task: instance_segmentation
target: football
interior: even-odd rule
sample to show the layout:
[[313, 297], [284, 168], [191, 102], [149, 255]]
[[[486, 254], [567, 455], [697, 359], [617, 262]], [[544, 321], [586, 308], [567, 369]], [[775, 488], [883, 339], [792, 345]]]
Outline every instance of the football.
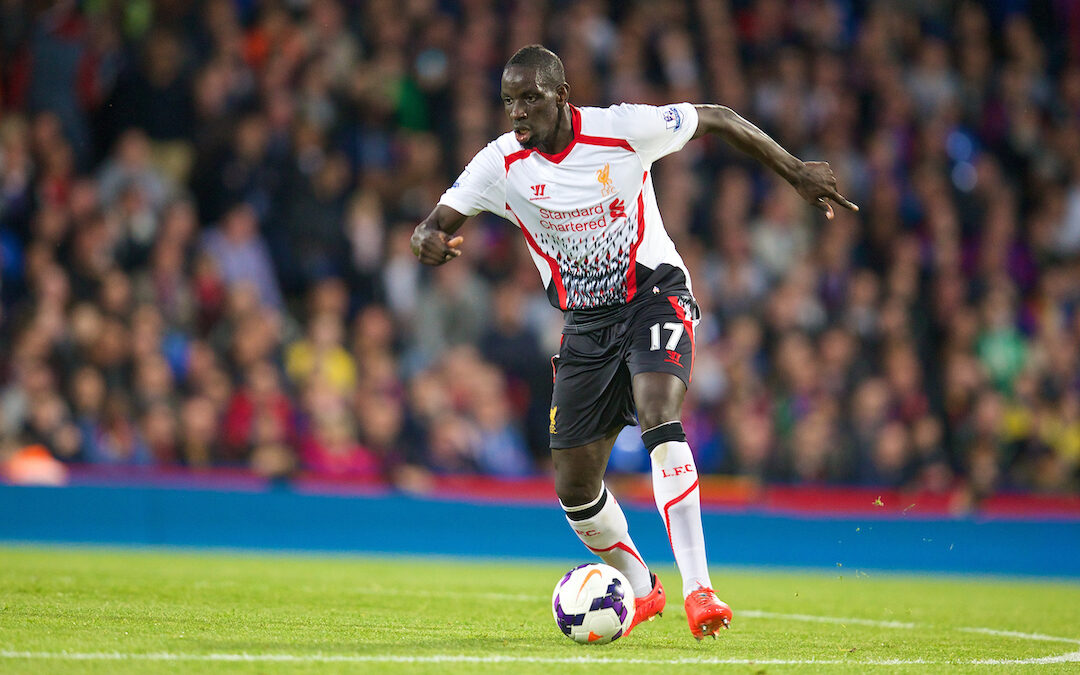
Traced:
[[614, 568], [604, 564], [584, 564], [570, 570], [557, 583], [553, 592], [552, 609], [557, 626], [567, 637], [581, 644], [606, 644], [618, 639], [630, 628], [634, 615], [634, 600], [630, 584], [624, 575]]

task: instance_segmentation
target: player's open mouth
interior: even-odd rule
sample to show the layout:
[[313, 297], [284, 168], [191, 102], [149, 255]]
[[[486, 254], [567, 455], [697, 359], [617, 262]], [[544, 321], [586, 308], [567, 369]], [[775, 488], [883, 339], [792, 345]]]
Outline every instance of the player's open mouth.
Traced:
[[523, 129], [515, 129], [514, 134], [517, 141], [521, 144], [523, 144], [530, 138], [531, 134], [530, 130], [522, 128]]

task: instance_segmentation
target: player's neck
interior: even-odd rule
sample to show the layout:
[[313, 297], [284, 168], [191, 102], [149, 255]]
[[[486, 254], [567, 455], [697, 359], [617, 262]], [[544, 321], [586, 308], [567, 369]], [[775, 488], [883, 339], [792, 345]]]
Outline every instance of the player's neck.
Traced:
[[574, 137], [574, 133], [572, 125], [570, 104], [564, 104], [560, 110], [557, 125], [550, 144], [541, 144], [538, 148], [540, 151], [547, 154], [556, 155], [564, 151], [570, 144]]

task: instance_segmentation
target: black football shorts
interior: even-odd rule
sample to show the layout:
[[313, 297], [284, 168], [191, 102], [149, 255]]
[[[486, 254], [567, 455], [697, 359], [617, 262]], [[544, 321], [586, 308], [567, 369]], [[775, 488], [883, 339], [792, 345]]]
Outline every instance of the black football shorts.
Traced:
[[631, 384], [633, 375], [649, 372], [669, 373], [678, 376], [686, 385], [690, 384], [694, 345], [693, 329], [699, 315], [696, 303], [688, 292], [673, 294], [659, 294], [639, 301], [631, 314], [617, 323], [579, 334], [564, 334], [558, 355], [552, 358], [554, 381], [549, 431], [551, 449], [573, 448], [601, 439], [637, 422]]

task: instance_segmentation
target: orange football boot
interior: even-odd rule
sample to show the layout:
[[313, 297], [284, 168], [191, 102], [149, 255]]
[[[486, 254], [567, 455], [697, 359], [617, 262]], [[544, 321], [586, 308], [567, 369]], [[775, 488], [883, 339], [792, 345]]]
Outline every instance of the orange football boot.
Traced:
[[690, 629], [694, 637], [700, 641], [706, 634], [715, 638], [721, 628], [728, 629], [734, 614], [728, 605], [718, 599], [713, 589], [700, 586], [685, 599], [685, 608]]
[[657, 616], [661, 616], [666, 603], [666, 595], [659, 579], [655, 574], [650, 573], [653, 584], [652, 589], [645, 597], [635, 598], [635, 614], [631, 625], [626, 632], [627, 636], [639, 623], [647, 620], [651, 621]]

